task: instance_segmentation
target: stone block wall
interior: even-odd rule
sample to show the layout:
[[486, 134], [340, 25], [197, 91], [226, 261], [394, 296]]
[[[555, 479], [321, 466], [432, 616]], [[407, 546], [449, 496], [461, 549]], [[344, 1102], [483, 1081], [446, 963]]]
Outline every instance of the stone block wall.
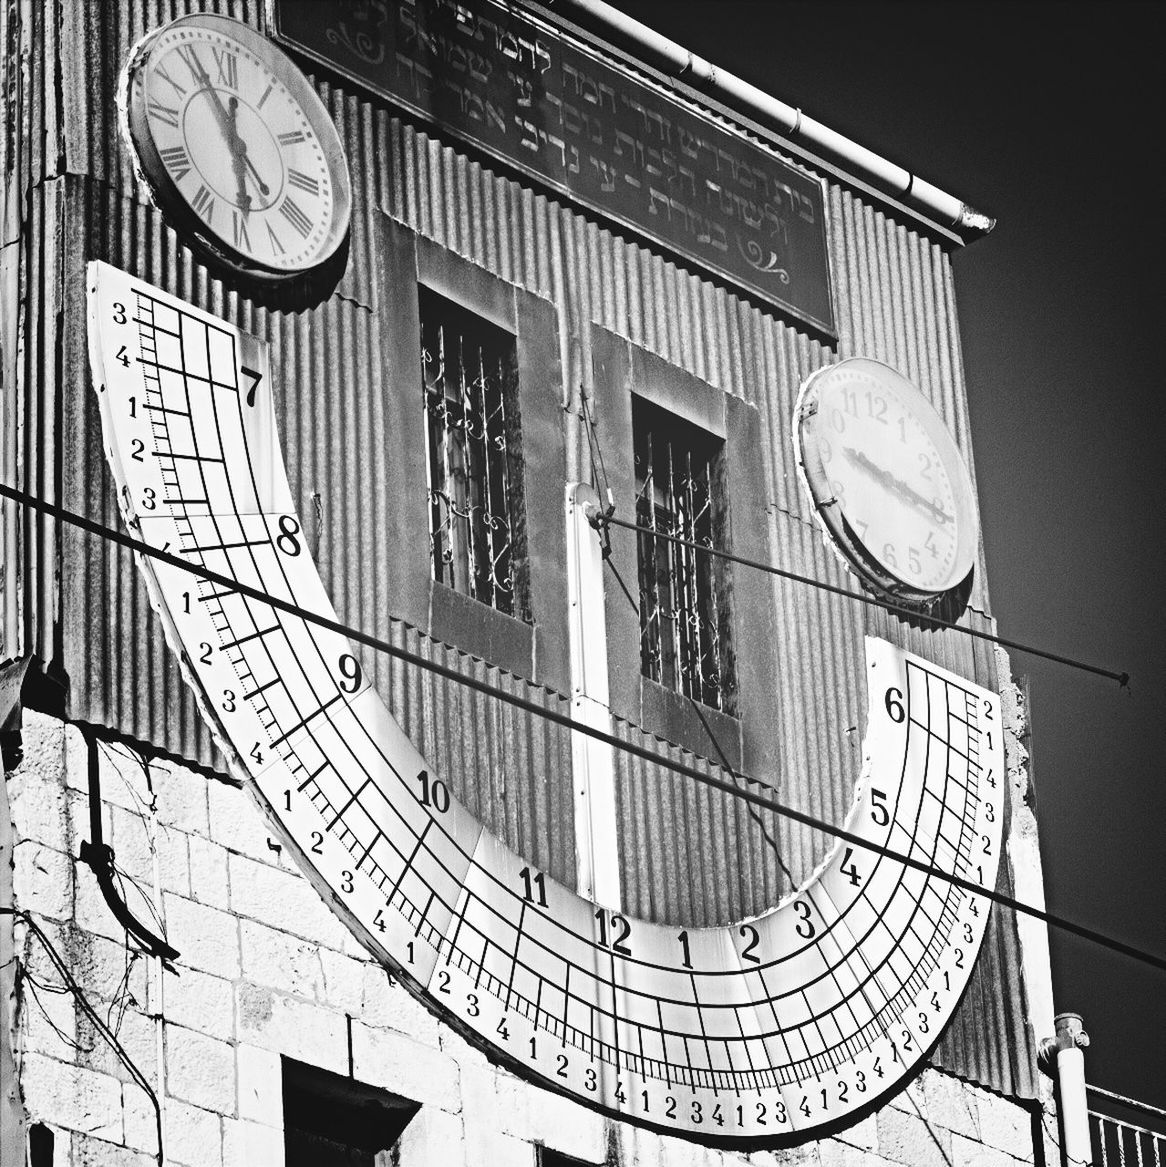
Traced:
[[[1045, 1163], [1043, 1147], [1034, 1151], [1032, 1112], [1024, 1107], [928, 1069], [884, 1109], [838, 1136], [789, 1151], [742, 1154], [709, 1150], [608, 1120], [499, 1069], [421, 1006], [360, 946], [283, 851], [245, 790], [166, 761], [144, 762], [123, 744], [101, 744], [101, 818], [105, 840], [113, 847], [123, 895], [135, 915], [181, 951], [173, 972], [131, 952], [89, 869], [75, 858], [90, 833], [87, 752], [79, 729], [47, 716], [24, 713], [24, 760], [6, 779], [12, 819], [15, 907], [31, 912], [162, 1104], [165, 1162], [176, 1167], [283, 1167], [282, 1055], [376, 1086], [421, 1104], [395, 1151], [400, 1167], [536, 1167], [541, 1146], [592, 1164], [676, 1167], [795, 1164], [810, 1167], [1003, 1167]], [[18, 923], [16, 957], [20, 967], [13, 1034], [18, 1081], [30, 1123], [45, 1123], [56, 1135], [55, 1167], [149, 1167], [156, 1162], [155, 1111], [147, 1095], [73, 1000], [37, 939]]]

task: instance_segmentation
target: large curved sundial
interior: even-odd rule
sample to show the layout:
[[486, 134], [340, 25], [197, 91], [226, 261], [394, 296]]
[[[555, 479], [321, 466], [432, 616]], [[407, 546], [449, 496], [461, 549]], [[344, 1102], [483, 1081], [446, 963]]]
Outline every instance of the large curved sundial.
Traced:
[[[852, 1120], [897, 1088], [937, 1039], [966, 987], [986, 925], [990, 902], [945, 880], [842, 841], [802, 887], [762, 916], [724, 926], [682, 929], [632, 918], [559, 884], [482, 827], [453, 796], [451, 776], [434, 772], [387, 711], [350, 644], [341, 635], [155, 560], [138, 557], [153, 600], [216, 739], [350, 927], [428, 1005], [517, 1072], [629, 1121], [716, 1144], [800, 1141]], [[144, 542], [334, 621], [335, 617], [303, 536], [279, 452], [265, 345], [230, 325], [106, 264], [89, 266], [90, 347], [108, 454], [125, 522]], [[1003, 821], [998, 697], [966, 680], [880, 640], [867, 639], [865, 667], [869, 706], [862, 778], [845, 827], [855, 835], [986, 887], [994, 888]]]

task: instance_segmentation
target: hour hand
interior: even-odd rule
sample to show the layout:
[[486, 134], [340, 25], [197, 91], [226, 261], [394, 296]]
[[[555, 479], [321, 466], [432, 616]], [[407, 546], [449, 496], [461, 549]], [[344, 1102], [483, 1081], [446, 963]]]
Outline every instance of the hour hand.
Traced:
[[270, 189], [260, 176], [249, 156], [245, 142], [237, 130], [238, 99], [231, 96], [228, 109], [227, 139], [232, 158], [232, 165], [238, 186], [237, 202], [245, 213], [250, 210], [251, 197], [246, 190], [246, 176], [249, 172], [259, 192], [266, 197]]
[[237, 98], [231, 97], [229, 104], [226, 138], [231, 155], [232, 167], [237, 185], [236, 203], [244, 215], [248, 214], [251, 208], [251, 197], [246, 188], [245, 148], [241, 152], [235, 144], [241, 141], [238, 134], [236, 124], [238, 105]]
[[863, 452], [844, 446], [843, 453], [848, 459], [861, 467], [890, 491], [906, 501], [932, 514], [938, 523], [945, 524], [951, 522], [953, 518], [939, 506], [893, 475], [890, 471], [878, 466]]

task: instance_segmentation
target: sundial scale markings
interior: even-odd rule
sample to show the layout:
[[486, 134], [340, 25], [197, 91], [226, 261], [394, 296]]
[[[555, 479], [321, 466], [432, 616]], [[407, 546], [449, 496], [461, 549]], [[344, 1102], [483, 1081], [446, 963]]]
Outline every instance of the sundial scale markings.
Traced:
[[[487, 836], [451, 798], [448, 815], [426, 810], [421, 827], [412, 770], [424, 763], [399, 740], [385, 737], [392, 721], [369, 686], [341, 697], [332, 649], [321, 650], [330, 634], [244, 597], [220, 591], [199, 596], [190, 613], [178, 611], [174, 579], [157, 588], [169, 610], [166, 627], [179, 641], [194, 631], [200, 610], [214, 636], [236, 641], [229, 660], [215, 666], [192, 662], [206, 702], [224, 668], [240, 668], [249, 679], [245, 705], [259, 707], [275, 744], [268, 766], [251, 771], [258, 789], [336, 900], [351, 907], [370, 943], [433, 991], [433, 980], [406, 966], [405, 931], [394, 921], [408, 919], [408, 934], [435, 956], [447, 934], [437, 917], [452, 925], [455, 895], [474, 885], [479, 891], [469, 903], [476, 948], [448, 953], [478, 992], [475, 1018], [453, 1009], [461, 1024], [476, 1020], [481, 1040], [579, 1098], [665, 1130], [682, 1130], [707, 1139], [692, 1114], [712, 1114], [719, 1100], [745, 1092], [773, 1107], [805, 1100], [792, 1098], [794, 1083], [817, 1083], [832, 1094], [795, 1121], [804, 1131], [855, 1108], [854, 1076], [890, 1055], [886, 1042], [860, 1023], [876, 1004], [869, 996], [871, 954], [848, 920], [858, 904], [890, 903], [898, 894], [911, 897], [905, 923], [879, 944], [881, 977], [888, 977], [905, 944], [914, 955], [919, 972], [897, 971], [899, 993], [882, 1011], [896, 1005], [899, 1022], [928, 989], [928, 968], [949, 942], [945, 933], [959, 897], [940, 895], [934, 883], [880, 855], [863, 873], [860, 894], [844, 892], [837, 901], [823, 880], [842, 863], [838, 852], [800, 893], [812, 907], [821, 932], [812, 945], [818, 970], [798, 972], [808, 1006], [805, 1053], [781, 1046], [781, 1004], [769, 996], [765, 972], [744, 967], [736, 951], [716, 969], [697, 969], [686, 994], [667, 987], [681, 970], [674, 932], [657, 942], [645, 921], [632, 921], [634, 956], [622, 956], [606, 943], [599, 966], [594, 924], [585, 901], [548, 879], [551, 906], [544, 910], [520, 894], [513, 867], [486, 857]], [[247, 431], [248, 417], [242, 413], [237, 368], [231, 367], [232, 408], [213, 377], [184, 376], [185, 400], [145, 391], [144, 368], [136, 371], [140, 409], [163, 421], [154, 444], [156, 482], [162, 461], [179, 470], [165, 473], [168, 519], [151, 520], [150, 537], [180, 539], [193, 560], [330, 616], [331, 610], [303, 545], [293, 573], [275, 549], [280, 518], [298, 523], [291, 505], [251, 515], [219, 513], [208, 485], [206, 504], [186, 504], [182, 499], [203, 497], [184, 485], [182, 456], [191, 453], [190, 469], [207, 482], [234, 497], [235, 471], [257, 465], [254, 458], [275, 435]], [[912, 802], [899, 804], [908, 758], [876, 725], [878, 763], [869, 780], [894, 800], [895, 814], [883, 833], [864, 821], [860, 832], [877, 839], [906, 837], [919, 855], [951, 854], [958, 863], [967, 863], [967, 841], [981, 814], [959, 776], [977, 763], [973, 740], [938, 773], [927, 767], [910, 781]], [[133, 428], [110, 416], [111, 404], [102, 402], [117, 478], [123, 483]], [[557, 1032], [568, 1057], [569, 1082], [555, 1081], [557, 1062], [541, 1049], [527, 1058], [515, 1046]], [[767, 952], [767, 968], [801, 970], [796, 946], [789, 952]], [[666, 1093], [680, 1085], [677, 1106], [700, 1102], [686, 1119], [664, 1115]], [[523, 1037], [509, 1048], [490, 1032], [504, 1013], [513, 1036], [521, 1018]], [[611, 1089], [588, 1097], [589, 1070], [609, 1066]], [[200, 423], [200, 391], [208, 401], [215, 440], [199, 445]], [[569, 934], [582, 948], [555, 971], [553, 955]], [[965, 798], [935, 814], [936, 791], [947, 786]], [[793, 918], [788, 902], [756, 921], [758, 928]], [[561, 1016], [548, 1012], [547, 991], [553, 977], [562, 996]], [[743, 1113], [732, 1116], [745, 1136], [768, 1134]], [[182, 449], [166, 421], [181, 420], [194, 450]], [[912, 667], [915, 662], [877, 648], [892, 670]], [[661, 991], [689, 1010], [666, 1020]], [[408, 836], [416, 848], [407, 870], [399, 842]], [[924, 751], [943, 742], [943, 731], [931, 724]], [[401, 874], [387, 904], [388, 862]], [[310, 857], [311, 830], [319, 834], [324, 854]], [[127, 521], [142, 518], [134, 497], [127, 496]], [[886, 761], [898, 755], [898, 782], [886, 773]], [[341, 868], [353, 890], [348, 900], [339, 892]], [[389, 925], [383, 940], [374, 929], [374, 913]], [[879, 693], [871, 689], [872, 727], [879, 713]], [[721, 976], [738, 990], [710, 992]], [[758, 1024], [759, 1008], [773, 1014], [774, 1025]], [[327, 767], [320, 751], [335, 749], [335, 764]], [[959, 841], [953, 845], [952, 814], [959, 824]], [[987, 823], [998, 837], [1000, 814]], [[118, 333], [101, 321], [112, 345]], [[228, 447], [244, 453], [233, 466]], [[102, 357], [108, 367], [115, 351], [111, 346]], [[205, 505], [209, 513], [200, 517], [191, 511]], [[280, 634], [265, 620], [268, 616], [280, 626]], [[190, 308], [193, 320], [209, 319]], [[125, 412], [125, 388], [117, 406]], [[950, 686], [950, 674], [934, 675]], [[899, 685], [911, 688], [904, 672]], [[285, 789], [292, 810], [284, 810]], [[968, 966], [976, 945], [968, 945]], [[408, 764], [392, 764], [407, 754]], [[983, 920], [972, 930], [982, 935]]]

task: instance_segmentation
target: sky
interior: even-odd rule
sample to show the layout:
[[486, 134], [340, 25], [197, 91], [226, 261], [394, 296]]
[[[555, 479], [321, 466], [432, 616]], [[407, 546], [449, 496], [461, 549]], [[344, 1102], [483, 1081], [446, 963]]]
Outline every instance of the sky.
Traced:
[[[1166, 573], [1161, 497], [1166, 416], [1162, 386], [1164, 185], [1160, 25], [1155, 6], [1130, 4], [961, 4], [789, 2], [778, 0], [616, 0], [616, 5], [680, 43], [997, 218], [995, 231], [955, 255], [954, 264], [991, 605], [1001, 635], [1131, 674], [1129, 688], [1015, 652], [1011, 665], [1030, 682], [1034, 773], [1048, 909], [1158, 955], [1166, 957], [1166, 700], [1166, 611], [1156, 592]], [[1092, 1042], [1085, 1058], [1089, 1083], [1166, 1108], [1166, 974], [1054, 930], [1051, 940], [1056, 1009], [1081, 1013]]]

